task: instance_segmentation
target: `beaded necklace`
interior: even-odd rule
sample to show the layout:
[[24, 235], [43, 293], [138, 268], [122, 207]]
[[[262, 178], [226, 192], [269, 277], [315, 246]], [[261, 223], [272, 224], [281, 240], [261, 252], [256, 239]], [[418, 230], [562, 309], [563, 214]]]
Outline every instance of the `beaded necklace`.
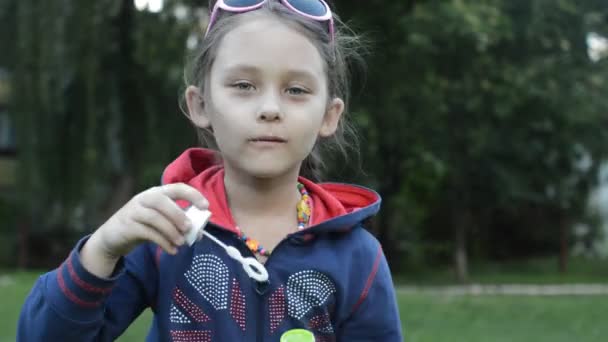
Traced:
[[[297, 187], [301, 194], [302, 195], [300, 200], [296, 206], [298, 223], [298, 230], [304, 229], [309, 223], [310, 218], [312, 209], [312, 205], [310, 197], [303, 184], [298, 182]], [[239, 227], [236, 228], [238, 232], [238, 237], [245, 243], [252, 253], [267, 257], [271, 255], [271, 251], [264, 248], [260, 245], [258, 241], [249, 237], [245, 235]]]

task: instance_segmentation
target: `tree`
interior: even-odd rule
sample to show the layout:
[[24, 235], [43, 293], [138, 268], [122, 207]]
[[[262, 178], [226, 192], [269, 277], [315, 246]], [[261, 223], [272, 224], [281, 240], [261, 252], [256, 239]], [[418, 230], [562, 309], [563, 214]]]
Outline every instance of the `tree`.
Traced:
[[[567, 238], [570, 224], [581, 217], [583, 201], [595, 179], [594, 171], [605, 153], [601, 147], [606, 143], [605, 101], [598, 94], [605, 90], [605, 82], [597, 76], [606, 72], [606, 63], [592, 63], [586, 54], [586, 34], [592, 30], [605, 30], [606, 5], [565, 1], [454, 1], [410, 1], [379, 6], [377, 2], [350, 8], [349, 16], [381, 34], [375, 35], [377, 48], [370, 64], [370, 76], [367, 96], [361, 97], [358, 106], [368, 144], [363, 159], [372, 161], [369, 165], [389, 208], [380, 220], [383, 242], [393, 241], [387, 236], [400, 234], [395, 227], [407, 227], [410, 212], [423, 212], [427, 220], [416, 219], [418, 234], [438, 242], [452, 241], [454, 262], [458, 279], [467, 279], [467, 241], [475, 234], [480, 235], [500, 212], [517, 216], [519, 211], [532, 205], [542, 208], [545, 218], [541, 227], [530, 227], [531, 220], [512, 230], [540, 229], [549, 232], [558, 227], [563, 240]], [[414, 209], [396, 207], [394, 203], [414, 205]], [[546, 242], [555, 234], [544, 234]], [[433, 192], [423, 195], [415, 189]], [[416, 201], [417, 196], [426, 202]]]
[[[592, 61], [587, 54], [586, 42], [589, 32], [608, 38], [608, 6], [604, 1], [544, 0], [531, 2], [526, 0], [368, 1], [355, 3], [342, 0], [334, 2], [339, 13], [360, 31], [368, 33], [373, 42], [367, 79], [357, 72], [353, 78], [365, 88], [355, 90], [352, 116], [363, 137], [361, 156], [367, 174], [350, 176], [380, 191], [385, 205], [373, 228], [394, 266], [405, 259], [416, 262], [451, 260], [459, 279], [467, 280], [468, 258], [500, 257], [562, 250], [561, 266], [565, 268], [570, 225], [582, 217], [584, 202], [607, 143], [606, 94], [607, 58]], [[17, 125], [21, 183], [19, 199], [33, 232], [94, 228], [137, 190], [156, 184], [163, 166], [186, 146], [196, 144], [194, 133], [186, 120], [175, 120], [186, 42], [200, 39], [199, 2], [172, 0], [159, 14], [135, 10], [131, 0], [118, 0], [45, 2], [8, 0], [0, 3], [0, 38], [9, 46], [0, 58], [0, 65], [7, 64], [15, 75], [13, 113]], [[331, 173], [344, 175], [338, 164]]]
[[94, 228], [137, 190], [157, 183], [164, 163], [174, 157], [183, 146], [195, 142], [195, 137], [186, 120], [175, 120], [179, 114], [177, 99], [181, 78], [181, 66], [186, 47], [186, 39], [196, 18], [193, 13], [180, 23], [170, 12], [157, 14], [135, 11], [131, 0], [103, 0], [92, 3], [78, 1], [42, 2], [25, 0], [10, 2], [7, 8], [13, 9], [18, 26], [13, 40], [15, 83], [14, 112], [17, 126], [20, 168], [20, 202], [26, 210], [26, 222], [35, 232]]

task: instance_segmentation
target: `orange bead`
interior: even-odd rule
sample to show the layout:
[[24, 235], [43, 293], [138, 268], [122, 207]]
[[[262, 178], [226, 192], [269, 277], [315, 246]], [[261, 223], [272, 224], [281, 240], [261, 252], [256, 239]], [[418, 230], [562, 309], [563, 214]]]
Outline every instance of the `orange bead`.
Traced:
[[256, 241], [251, 239], [247, 241], [246, 244], [250, 250], [255, 251], [258, 249], [259, 243]]

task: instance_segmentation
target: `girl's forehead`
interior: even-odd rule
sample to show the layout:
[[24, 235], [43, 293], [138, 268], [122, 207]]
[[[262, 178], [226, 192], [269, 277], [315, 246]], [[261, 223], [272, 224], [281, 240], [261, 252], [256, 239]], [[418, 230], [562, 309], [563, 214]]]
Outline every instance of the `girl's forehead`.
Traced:
[[293, 28], [270, 16], [257, 16], [243, 20], [240, 24], [225, 35], [218, 48], [214, 66], [223, 71], [233, 70], [246, 65], [249, 69], [256, 68], [262, 70], [269, 68], [276, 70], [289, 70], [309, 73], [315, 77], [323, 77], [325, 64], [316, 46], [304, 35]]

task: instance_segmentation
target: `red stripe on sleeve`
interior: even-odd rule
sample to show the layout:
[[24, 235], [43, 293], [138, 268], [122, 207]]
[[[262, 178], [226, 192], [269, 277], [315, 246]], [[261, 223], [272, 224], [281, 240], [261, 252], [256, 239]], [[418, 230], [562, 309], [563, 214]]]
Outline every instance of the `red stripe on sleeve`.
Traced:
[[361, 294], [359, 299], [352, 309], [351, 314], [353, 314], [363, 302], [366, 298], [374, 280], [377, 273], [381, 258], [382, 254], [382, 250], [381, 246], [379, 246], [373, 267], [367, 279], [366, 284]]
[[67, 265], [71, 280], [75, 282], [78, 286], [89, 292], [96, 293], [105, 294], [110, 292], [113, 286], [105, 287], [106, 288], [97, 287], [86, 282], [79, 277], [76, 273], [73, 267], [72, 260], [72, 256], [71, 253], [69, 259], [68, 257]]
[[60, 287], [65, 296], [70, 300], [76, 304], [80, 306], [89, 308], [96, 307], [100, 305], [102, 301], [98, 301], [94, 302], [86, 301], [79, 298], [66, 286], [63, 276], [63, 270], [65, 266], [65, 262], [57, 271], [57, 280]]

